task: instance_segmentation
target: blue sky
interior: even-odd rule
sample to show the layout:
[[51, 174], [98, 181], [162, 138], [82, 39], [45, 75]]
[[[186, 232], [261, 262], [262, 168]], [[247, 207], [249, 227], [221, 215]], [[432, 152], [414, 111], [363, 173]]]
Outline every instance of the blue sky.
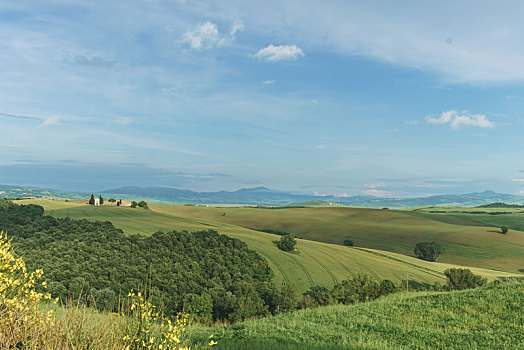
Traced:
[[178, 1], [174, 0], [112, 1], [55, 0], [51, 1], [0, 1], [0, 183], [93, 191], [121, 185], [156, 185], [205, 190], [230, 190], [261, 185], [294, 192], [344, 195], [411, 196], [491, 190], [524, 195], [523, 133], [524, 129], [524, 24], [521, 20], [524, 4], [517, 1], [496, 2], [408, 1], [397, 3], [386, 1]]

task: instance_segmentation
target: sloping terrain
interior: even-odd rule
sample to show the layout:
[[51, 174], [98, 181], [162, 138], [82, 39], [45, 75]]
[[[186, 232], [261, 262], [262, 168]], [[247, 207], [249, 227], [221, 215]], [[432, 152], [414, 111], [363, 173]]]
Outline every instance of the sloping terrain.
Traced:
[[[356, 246], [383, 250], [411, 255], [417, 242], [424, 241], [438, 241], [445, 250], [438, 261], [449, 263], [518, 272], [524, 268], [524, 232], [513, 231], [506, 235], [501, 235], [493, 220], [489, 223], [480, 222], [476, 215], [460, 216], [440, 214], [430, 214], [408, 211], [350, 208], [214, 208], [165, 205], [152, 205], [152, 210], [161, 213], [217, 221], [258, 230], [271, 230], [287, 232], [305, 239], [340, 244], [346, 239], [352, 239]], [[511, 219], [524, 225], [524, 214], [514, 214]], [[504, 219], [502, 215], [487, 215], [491, 220]]]
[[378, 349], [522, 349], [524, 345], [524, 317], [522, 311], [524, 307], [524, 284], [514, 284], [472, 290], [443, 293], [397, 293], [372, 302], [348, 306], [340, 305], [301, 310], [263, 319], [249, 321], [225, 327], [201, 328], [193, 331], [195, 344], [207, 340], [207, 335], [211, 333], [218, 342], [216, 349], [237, 349], [241, 350], [276, 349]]
[[[299, 292], [303, 292], [313, 285], [321, 285], [329, 287], [353, 274], [365, 273], [378, 279], [392, 279], [397, 283], [406, 278], [424, 283], [445, 282], [442, 272], [451, 265], [440, 263], [430, 263], [402, 255], [389, 256], [387, 252], [354, 248], [302, 239], [298, 240], [299, 253], [285, 253], [276, 248], [274, 241], [280, 239], [278, 235], [252, 230], [222, 222], [185, 215], [178, 215], [152, 210], [112, 207], [95, 207], [65, 202], [63, 208], [58, 210], [53, 202], [54, 209], [47, 208], [45, 213], [58, 217], [85, 218], [91, 220], [110, 221], [117, 227], [128, 233], [152, 234], [156, 231], [213, 229], [244, 241], [251, 247], [267, 258], [269, 263], [275, 274], [276, 282], [290, 281], [296, 285]], [[487, 277], [491, 280], [503, 276], [509, 276], [514, 274], [482, 269], [474, 269], [474, 271]], [[192, 209], [200, 209], [196, 207], [184, 207]]]

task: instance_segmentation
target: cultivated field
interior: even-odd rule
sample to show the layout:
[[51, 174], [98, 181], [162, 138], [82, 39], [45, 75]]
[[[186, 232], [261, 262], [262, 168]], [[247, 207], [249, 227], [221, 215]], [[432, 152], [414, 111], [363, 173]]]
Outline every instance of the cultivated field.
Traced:
[[[267, 259], [275, 274], [276, 283], [291, 281], [296, 285], [299, 292], [303, 292], [313, 285], [321, 285], [329, 287], [353, 274], [364, 273], [380, 279], [388, 278], [398, 282], [406, 278], [424, 283], [445, 282], [442, 272], [452, 265], [441, 263], [431, 263], [403, 255], [372, 249], [354, 248], [303, 239], [298, 240], [299, 253], [285, 253], [276, 248], [273, 242], [279, 239], [278, 235], [252, 230], [225, 222], [224, 218], [238, 216], [237, 210], [245, 210], [251, 213], [280, 213], [280, 210], [256, 209], [187, 207], [181, 206], [153, 205], [151, 210], [113, 207], [106, 206], [94, 207], [83, 204], [38, 200], [38, 204], [43, 205], [46, 209], [46, 213], [58, 217], [85, 218], [90, 220], [109, 221], [127, 233], [151, 234], [157, 231], [214, 229], [221, 233], [243, 240]], [[509, 276], [514, 274], [482, 269], [472, 269], [475, 273], [484, 275], [491, 280], [503, 276]], [[288, 213], [295, 222], [300, 222], [304, 217], [301, 209], [289, 209]], [[326, 221], [324, 210], [340, 210], [335, 208], [316, 208], [310, 210], [322, 210], [318, 215]], [[26, 200], [18, 203], [31, 203]], [[226, 216], [222, 215], [226, 210]]]
[[497, 226], [504, 224], [513, 229], [524, 225], [524, 214], [496, 215], [462, 215], [431, 214], [408, 211], [352, 208], [285, 208], [279, 209], [251, 208], [215, 208], [163, 205], [151, 205], [152, 210], [160, 213], [211, 220], [259, 230], [269, 229], [285, 231], [305, 239], [338, 244], [342, 244], [344, 239], [351, 238], [358, 247], [379, 249], [409, 255], [413, 254], [413, 248], [417, 242], [434, 240], [440, 243], [445, 250], [439, 261], [449, 263], [516, 272], [524, 272], [524, 232], [512, 231], [506, 235], [501, 235]]

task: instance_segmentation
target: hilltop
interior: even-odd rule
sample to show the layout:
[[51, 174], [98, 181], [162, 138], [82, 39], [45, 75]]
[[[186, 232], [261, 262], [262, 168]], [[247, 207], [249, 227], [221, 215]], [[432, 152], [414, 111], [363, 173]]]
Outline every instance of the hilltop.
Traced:
[[149, 187], [127, 186], [118, 188], [85, 192], [35, 188], [26, 186], [0, 186], [0, 197], [18, 198], [22, 197], [66, 199], [88, 199], [91, 193], [100, 194], [107, 198], [115, 198], [127, 200], [144, 200], [150, 203], [181, 204], [247, 205], [254, 206], [321, 206], [325, 203], [332, 203], [338, 205], [368, 208], [407, 208], [437, 206], [448, 206], [471, 207], [498, 202], [503, 202], [509, 204], [524, 204], [524, 197], [488, 191], [463, 194], [444, 195], [410, 198], [382, 198], [371, 196], [354, 196], [340, 197], [329, 195], [321, 196], [295, 193], [271, 189], [266, 187], [244, 188], [234, 191], [198, 192], [186, 189], [181, 189], [166, 187]]

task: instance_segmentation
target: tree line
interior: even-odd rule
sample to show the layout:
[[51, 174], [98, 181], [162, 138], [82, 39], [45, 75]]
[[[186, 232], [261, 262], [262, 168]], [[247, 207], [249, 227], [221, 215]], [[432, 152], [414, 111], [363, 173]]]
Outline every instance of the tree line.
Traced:
[[148, 279], [153, 291], [152, 300], [164, 309], [168, 315], [174, 315], [180, 311], [185, 310], [205, 322], [217, 320], [239, 321], [256, 316], [263, 316], [281, 311], [286, 299], [295, 297], [289, 295], [289, 288], [278, 288], [272, 284], [273, 273], [266, 260], [240, 240], [219, 234], [213, 230], [193, 232], [182, 231], [158, 232], [149, 237], [138, 235], [127, 235], [108, 222], [94, 222], [46, 216], [42, 207], [37, 205], [18, 205], [0, 199], [0, 229], [7, 231], [13, 242], [17, 254], [23, 256], [29, 269], [43, 268], [49, 291], [53, 297], [67, 298], [84, 295], [83, 302], [89, 304], [95, 301], [98, 307], [111, 309], [120, 296], [137, 289]]

